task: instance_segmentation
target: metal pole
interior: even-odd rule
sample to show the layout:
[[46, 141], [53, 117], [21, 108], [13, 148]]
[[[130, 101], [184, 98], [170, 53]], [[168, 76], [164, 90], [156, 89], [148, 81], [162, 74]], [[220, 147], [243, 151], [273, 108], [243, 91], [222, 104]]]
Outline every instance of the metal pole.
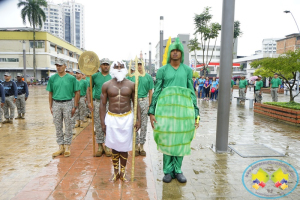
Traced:
[[298, 29], [299, 34], [300, 32], [300, 31], [297, 23], [292, 13], [293, 12], [290, 12], [295, 22]]
[[159, 67], [162, 67], [163, 55], [163, 16], [160, 16], [160, 54], [159, 63]]
[[151, 76], [152, 78], [151, 67], [152, 69], [151, 62], [151, 43], [149, 43], [149, 73]]
[[218, 103], [217, 120], [216, 143], [215, 149], [216, 153], [220, 153], [227, 152], [228, 144], [229, 115], [230, 109], [230, 89], [232, 71], [233, 55], [233, 47], [234, 25], [235, 0], [223, 0], [222, 17], [221, 41], [220, 64], [219, 100]]
[[23, 75], [25, 83], [27, 79], [26, 72], [26, 51], [25, 40], [23, 40]]

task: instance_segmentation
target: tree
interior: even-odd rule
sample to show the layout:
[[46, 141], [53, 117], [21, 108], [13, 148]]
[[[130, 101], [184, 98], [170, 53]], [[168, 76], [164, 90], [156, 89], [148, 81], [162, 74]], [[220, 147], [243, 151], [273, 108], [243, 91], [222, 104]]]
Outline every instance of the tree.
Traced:
[[[275, 74], [273, 73], [278, 73], [279, 77], [284, 80], [284, 84], [286, 85], [290, 92], [290, 102], [294, 102], [294, 98], [300, 94], [293, 95], [292, 90], [295, 84], [297, 71], [300, 71], [300, 49], [299, 49], [294, 52], [290, 51], [285, 54], [281, 54], [278, 58], [266, 58], [259, 60], [254, 61], [250, 64], [252, 68], [256, 68], [254, 75], [260, 75], [266, 77], [271, 77]], [[295, 79], [291, 82], [289, 82], [290, 79]]]
[[[189, 41], [188, 47], [190, 52], [194, 52], [195, 55], [196, 65], [199, 63], [197, 57], [196, 51], [198, 50], [202, 50], [203, 54], [202, 61], [203, 66], [204, 76], [206, 76], [206, 72], [209, 64], [213, 56], [218, 36], [219, 36], [219, 32], [221, 29], [221, 25], [218, 23], [210, 23], [212, 16], [209, 12], [210, 12], [210, 7], [206, 7], [203, 12], [199, 15], [195, 14], [194, 20], [195, 28], [196, 30], [194, 34], [194, 38]], [[241, 35], [242, 33], [240, 29], [240, 23], [241, 22], [237, 21], [234, 24], [234, 37], [235, 39]], [[197, 39], [198, 34], [200, 37], [200, 42], [198, 42], [198, 37]], [[214, 42], [212, 48], [210, 48], [211, 44], [212, 43], [214, 39]], [[211, 51], [212, 52], [210, 56], [209, 55], [209, 51]], [[235, 41], [236, 40], [233, 40], [233, 46]]]
[[38, 25], [40, 29], [43, 25], [43, 21], [44, 23], [46, 19], [46, 16], [42, 8], [40, 7], [47, 7], [47, 3], [46, 0], [19, 0], [19, 3], [17, 4], [18, 8], [23, 7], [21, 11], [21, 15], [24, 25], [26, 25], [26, 21], [28, 20], [29, 23], [32, 27], [33, 25], [33, 63], [34, 77], [36, 80], [36, 62], [35, 49], [36, 45], [35, 40], [35, 29]]

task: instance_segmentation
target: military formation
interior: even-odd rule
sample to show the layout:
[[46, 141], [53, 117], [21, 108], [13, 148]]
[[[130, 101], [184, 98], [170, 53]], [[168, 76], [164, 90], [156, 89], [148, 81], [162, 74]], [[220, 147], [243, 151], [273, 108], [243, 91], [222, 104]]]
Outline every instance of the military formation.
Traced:
[[[23, 77], [21, 73], [17, 73], [17, 81], [15, 82], [11, 80], [11, 75], [9, 72], [5, 72], [4, 77], [5, 81], [1, 84], [0, 85], [0, 95], [1, 99], [0, 114], [0, 129], [2, 126], [2, 124], [13, 124], [13, 122], [15, 115], [15, 109], [17, 106], [17, 110], [18, 116], [14, 119], [18, 120], [19, 119], [25, 119], [26, 107], [26, 99], [27, 101], [29, 95], [27, 83], [23, 81]], [[3, 112], [4, 114], [4, 122], [3, 119]]]

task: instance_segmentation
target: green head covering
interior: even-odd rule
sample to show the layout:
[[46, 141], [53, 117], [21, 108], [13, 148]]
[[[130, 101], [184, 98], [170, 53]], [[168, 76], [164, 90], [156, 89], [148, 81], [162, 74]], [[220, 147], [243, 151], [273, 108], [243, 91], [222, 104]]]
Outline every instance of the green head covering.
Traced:
[[184, 61], [184, 49], [183, 45], [180, 41], [179, 38], [176, 38], [175, 42], [172, 43], [169, 47], [168, 52], [168, 56], [167, 63], [170, 63], [170, 57], [171, 51], [176, 49], [180, 50], [182, 55], [181, 62], [182, 64]]

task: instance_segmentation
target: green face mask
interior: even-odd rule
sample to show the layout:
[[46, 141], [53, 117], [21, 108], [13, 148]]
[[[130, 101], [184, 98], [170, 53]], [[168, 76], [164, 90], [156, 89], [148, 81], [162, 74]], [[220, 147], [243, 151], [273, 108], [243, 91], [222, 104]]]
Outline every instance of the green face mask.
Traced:
[[168, 56], [167, 63], [170, 63], [171, 58], [170, 58], [171, 56], [170, 55], [172, 50], [176, 49], [180, 50], [182, 54], [181, 63], [185, 62], [184, 61], [184, 49], [183, 45], [180, 41], [179, 38], [176, 38], [175, 42], [170, 45], [168, 51]]

